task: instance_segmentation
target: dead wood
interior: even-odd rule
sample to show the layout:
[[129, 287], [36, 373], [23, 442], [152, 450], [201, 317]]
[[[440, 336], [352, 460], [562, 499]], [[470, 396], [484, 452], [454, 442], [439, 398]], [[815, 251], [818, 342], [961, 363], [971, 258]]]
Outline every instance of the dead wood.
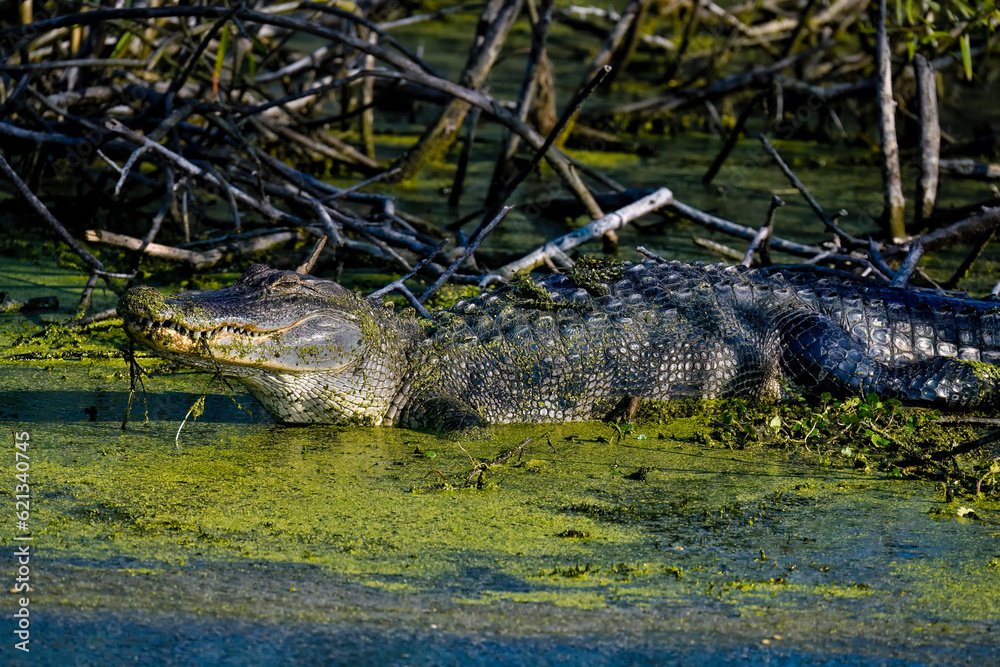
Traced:
[[[640, 33], [641, 22], [647, 11], [650, 0], [630, 0], [601, 47], [582, 76], [577, 93], [587, 87], [597, 74], [607, 67], [611, 67], [611, 84], [613, 80], [615, 68], [624, 68], [634, 51], [637, 39]], [[615, 62], [612, 68], [613, 58]]]
[[898, 146], [896, 134], [895, 115], [896, 104], [892, 94], [891, 60], [886, 25], [886, 0], [879, 0], [876, 39], [876, 83], [879, 100], [879, 123], [881, 147], [883, 183], [884, 214], [887, 230], [890, 236], [897, 239], [905, 236], [904, 214], [905, 202], [902, 191]]
[[727, 137], [724, 146], [702, 178], [702, 182], [707, 185], [711, 183], [724, 163], [726, 159], [736, 145], [741, 135], [750, 116], [759, 105], [764, 98], [764, 93], [757, 93], [744, 107], [736, 121], [735, 125]]
[[306, 240], [307, 235], [299, 230], [277, 230], [267, 234], [258, 234], [230, 240], [222, 245], [203, 252], [176, 247], [147, 242], [142, 239], [106, 231], [90, 229], [85, 232], [84, 239], [90, 243], [100, 243], [143, 253], [152, 257], [189, 264], [193, 269], [202, 269], [214, 266], [228, 257], [239, 257], [245, 255], [250, 255], [285, 245], [290, 242]]
[[918, 223], [933, 214], [937, 193], [941, 133], [938, 115], [936, 87], [934, 69], [921, 54], [916, 54], [913, 59], [917, 89], [917, 100], [919, 115], [919, 127], [920, 139], [918, 165], [918, 178], [914, 222]]
[[[164, 5], [137, 0], [128, 7], [106, 8], [0, 27], [0, 132], [5, 180], [83, 260], [90, 272], [81, 306], [99, 281], [128, 280], [140, 256], [157, 255], [203, 267], [261, 246], [269, 235], [328, 236], [327, 255], [357, 256], [438, 278], [417, 304], [446, 280], [474, 283], [510, 275], [510, 265], [484, 275], [472, 254], [502, 217], [517, 186], [546, 162], [594, 223], [531, 253], [522, 263], [572, 263], [565, 253], [578, 242], [626, 223], [635, 200], [669, 190], [633, 190], [559, 148], [583, 101], [613, 63], [623, 99], [610, 109], [587, 106], [592, 125], [577, 134], [584, 145], [604, 142], [620, 151], [639, 152], [645, 145], [616, 132], [619, 122], [661, 121], [680, 109], [711, 115], [717, 129], [732, 121], [732, 108], [743, 108], [706, 178], [710, 181], [764, 100], [776, 135], [793, 137], [803, 124], [794, 115], [806, 107], [814, 125], [832, 124], [846, 138], [842, 115], [854, 115], [863, 126], [876, 108], [871, 95], [880, 82], [882, 117], [893, 116], [888, 64], [893, 51], [899, 59], [906, 33], [894, 25], [874, 49], [868, 36], [867, 4], [860, 0], [823, 3], [780, 0], [723, 7], [710, 0], [671, 0], [650, 14], [648, 0], [630, 0], [622, 11], [580, 6], [557, 12], [549, 0], [528, 7], [532, 20], [531, 44], [516, 101], [505, 100], [485, 84], [499, 57], [520, 57], [521, 51], [505, 49], [522, 0], [497, 0], [401, 18], [384, 2], [348, 11], [326, 3]], [[448, 267], [434, 261], [446, 225], [422, 224], [384, 189], [413, 174], [453, 143], [464, 121], [470, 128], [456, 167], [451, 203], [458, 205], [478, 125], [502, 128], [490, 192], [473, 204], [482, 222]], [[769, 221], [760, 231], [710, 215], [667, 197], [660, 219], [682, 217], [719, 232], [754, 241], [747, 255], [773, 250], [907, 284], [920, 270], [912, 260], [896, 271], [889, 265], [917, 254], [917, 242], [885, 246], [845, 234], [764, 139], [765, 147], [825, 225], [831, 239], [817, 247], [775, 237]], [[53, 176], [79, 184], [80, 192], [149, 217], [118, 230], [91, 234], [88, 238], [117, 239], [134, 252], [129, 271], [109, 271], [72, 238], [85, 228], [65, 229], [43, 203], [54, 196]], [[924, 251], [963, 241], [974, 247], [948, 284], [957, 284], [996, 230], [995, 213], [967, 208], [932, 215], [936, 148], [930, 136], [922, 152], [917, 217], [934, 230], [917, 239]], [[394, 28], [460, 11], [482, 11], [475, 40], [462, 75], [453, 82], [389, 33]], [[408, 153], [374, 158], [376, 132], [393, 99], [414, 94], [442, 108]], [[556, 124], [548, 27], [553, 17], [576, 28], [590, 69], [574, 69], [584, 84]], [[915, 58], [922, 89], [921, 115], [933, 113], [933, 71], [953, 66], [952, 52], [962, 29], [922, 46], [929, 68]], [[959, 159], [940, 161], [949, 176], [996, 180], [998, 165]], [[866, 47], [852, 54], [829, 48], [848, 31]], [[532, 152], [530, 164], [509, 180], [517, 148]], [[669, 82], [647, 94], [631, 84], [665, 74]], [[326, 176], [357, 176], [348, 187], [331, 186]], [[293, 47], [305, 36], [323, 41], [321, 47]], [[990, 53], [991, 43], [972, 45], [972, 57]], [[618, 194], [594, 197], [590, 183]], [[531, 112], [543, 97], [547, 119]], [[931, 134], [938, 122], [929, 114], [922, 124]], [[887, 164], [895, 150], [884, 131]], [[496, 134], [483, 130], [484, 147]]]
[[770, 248], [770, 241], [773, 231], [774, 223], [774, 219], [777, 208], [785, 206], [785, 202], [776, 195], [773, 195], [765, 223], [758, 231], [752, 240], [748, 248], [741, 261], [741, 264], [746, 267], [750, 267], [755, 253], [760, 255], [760, 265], [765, 267], [771, 265]]
[[806, 187], [782, 159], [777, 151], [762, 133], [759, 138], [765, 150], [774, 160], [777, 165], [787, 177], [792, 186], [796, 188], [820, 219], [829, 231], [833, 232], [841, 241], [852, 247], [857, 247], [865, 245], [863, 241], [853, 237], [842, 230], [837, 224], [833, 217], [827, 214]]
[[662, 113], [696, 105], [706, 100], [716, 99], [752, 88], [760, 87], [770, 80], [772, 76], [818, 51], [826, 50], [833, 42], [825, 42], [814, 49], [797, 53], [773, 64], [765, 66], [755, 65], [743, 72], [724, 77], [703, 85], [680, 90], [638, 102], [620, 105], [614, 108], [611, 113], [616, 115], [631, 116], [647, 115], [651, 113]]
[[[973, 242], [997, 230], [1000, 225], [1000, 207], [984, 208], [980, 213], [943, 228], [938, 229], [918, 237], [924, 252], [932, 252], [941, 248], [962, 243]], [[890, 258], [904, 255], [909, 252], [910, 244], [893, 244], [881, 250], [883, 255]]]
[[[552, 80], [544, 81], [546, 54], [546, 42], [554, 5], [553, 0], [544, 0], [532, 22], [532, 42], [515, 107], [515, 115], [521, 122], [526, 122], [538, 92], [546, 87]], [[517, 150], [520, 137], [511, 130], [504, 132], [504, 139], [495, 164], [486, 201], [496, 201], [509, 169], [509, 165]], [[555, 122], [554, 117], [552, 125], [539, 129], [544, 133], [549, 134]], [[555, 96], [550, 90], [549, 97]], [[530, 2], [529, 7], [535, 6]]]
[[994, 163], [984, 163], [969, 159], [945, 159], [939, 161], [940, 171], [950, 176], [987, 181], [1000, 180], [1000, 164]]
[[[697, 223], [707, 228], [751, 241], [756, 235], [756, 230], [718, 217], [701, 211], [674, 199], [669, 208], [682, 217]], [[799, 243], [772, 236], [770, 243], [772, 247], [787, 253], [804, 257], [813, 257], [823, 252], [822, 248]], [[737, 252], [738, 259], [742, 259], [743, 253]]]
[[644, 215], [672, 202], [673, 196], [669, 189], [661, 188], [637, 201], [592, 222], [585, 226], [547, 243], [514, 262], [510, 263], [485, 276], [481, 284], [485, 285], [498, 280], [507, 281], [518, 271], [528, 271], [544, 263], [558, 253], [564, 253], [587, 241], [604, 236], [607, 232], [619, 229], [630, 222]]
[[[484, 84], [486, 77], [496, 60], [508, 33], [521, 8], [522, 0], [489, 0], [480, 19], [473, 51], [458, 84], [470, 90], [479, 90]], [[396, 166], [401, 168], [401, 179], [410, 178], [419, 172], [427, 162], [441, 155], [453, 142], [471, 106], [466, 101], [456, 99], [448, 104], [435, 122], [430, 125], [415, 145], [397, 161]]]

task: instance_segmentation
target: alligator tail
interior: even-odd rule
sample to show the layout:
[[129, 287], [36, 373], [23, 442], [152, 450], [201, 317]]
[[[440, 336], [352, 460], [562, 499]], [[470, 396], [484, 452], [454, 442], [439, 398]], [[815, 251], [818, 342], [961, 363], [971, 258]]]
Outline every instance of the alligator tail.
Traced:
[[918, 361], [890, 364], [874, 358], [851, 336], [829, 317], [820, 313], [798, 309], [788, 309], [772, 315], [782, 337], [780, 365], [783, 376], [806, 393], [817, 393], [821, 390], [841, 395], [866, 395], [873, 392], [883, 399], [894, 398], [911, 404], [950, 409], [987, 408], [1000, 404], [1000, 369], [989, 364], [948, 357], [936, 357]]

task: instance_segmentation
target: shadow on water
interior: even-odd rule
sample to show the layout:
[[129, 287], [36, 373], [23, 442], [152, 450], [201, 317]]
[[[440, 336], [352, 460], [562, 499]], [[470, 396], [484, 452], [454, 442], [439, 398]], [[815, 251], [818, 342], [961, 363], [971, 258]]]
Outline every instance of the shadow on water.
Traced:
[[[60, 391], [32, 390], [28, 389], [3, 394], [0, 418], [20, 420], [26, 422], [42, 420], [57, 415], [68, 421], [79, 420], [122, 424], [128, 403], [128, 380], [123, 380], [124, 390]], [[142, 423], [144, 419], [180, 422], [186, 413], [202, 394], [193, 392], [167, 391], [145, 392], [139, 389], [134, 399], [129, 421]], [[249, 394], [238, 392], [231, 398], [211, 392], [205, 399], [214, 403], [214, 407], [198, 417], [198, 421], [214, 421], [222, 423], [272, 423], [266, 413]], [[208, 384], [209, 376], [205, 375], [199, 377], [203, 387]], [[45, 414], [39, 414], [37, 406], [49, 406]]]

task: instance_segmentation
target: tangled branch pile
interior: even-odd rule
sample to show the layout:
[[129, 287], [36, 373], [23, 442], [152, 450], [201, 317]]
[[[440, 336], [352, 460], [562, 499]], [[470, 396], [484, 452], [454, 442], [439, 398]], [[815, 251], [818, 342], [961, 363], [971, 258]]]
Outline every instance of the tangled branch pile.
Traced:
[[[116, 4], [23, 2], [0, 13], [0, 166], [5, 176], [91, 268], [90, 291], [99, 280], [130, 279], [143, 252], [206, 267], [235, 252], [251, 252], [294, 239], [328, 237], [327, 253], [369, 257], [405, 272], [435, 254], [446, 231], [481, 218], [477, 231], [459, 235], [455, 281], [484, 282], [484, 275], [469, 255], [516, 188], [542, 158], [597, 224], [564, 244], [552, 244], [517, 268], [545, 261], [568, 262], [563, 250], [593, 236], [613, 237], [615, 227], [654, 208], [710, 226], [776, 249], [849, 268], [868, 267], [890, 280], [896, 272], [884, 261], [903, 258], [912, 245], [873, 247], [838, 230], [836, 217], [815, 206], [833, 241], [826, 249], [767, 238], [768, 234], [705, 214], [674, 199], [668, 190], [634, 192], [562, 151], [565, 141], [582, 141], [592, 148], [609, 134], [668, 126], [680, 110], [699, 110], [707, 125], [736, 140], [754, 110], [766, 109], [766, 125], [785, 139], [805, 130], [790, 110], [806, 104], [841, 133], [844, 113], [876, 114], [877, 47], [869, 4], [860, 0], [747, 2], [724, 9], [709, 0], [629, 1], [621, 12], [574, 6], [556, 8], [551, 0], [493, 0], [426, 12], [397, 0], [358, 3], [293, 1], [284, 3], [152, 0]], [[457, 160], [453, 202], [459, 197], [477, 122], [504, 128], [488, 193], [465, 220], [422, 221], [389, 195], [364, 193], [369, 186], [418, 177], [428, 163], [447, 155], [466, 124], [470, 129]], [[996, 10], [991, 3], [956, 17], [951, 31], [937, 31], [929, 3], [906, 3], [911, 12], [893, 30], [895, 70], [911, 72], [913, 51], [923, 52], [932, 69], [963, 66], [966, 74], [995, 47]], [[453, 81], [391, 34], [417, 21], [444, 21], [455, 12], [480, 12], [465, 70]], [[121, 213], [121, 233], [91, 229], [85, 238], [136, 250], [133, 265], [110, 270], [77, 242], [65, 223], [101, 206]], [[557, 101], [548, 38], [554, 22], [574, 30], [574, 42], [559, 51], [576, 54], [586, 39], [593, 42], [571, 102]], [[414, 100], [440, 107], [420, 136], [398, 154], [375, 156], [376, 127], [412, 112]], [[610, 70], [610, 80], [645, 83], [644, 92], [579, 116], [580, 104]], [[501, 99], [488, 88], [489, 76], [501, 58], [524, 58], [524, 75], [516, 97]], [[924, 241], [923, 250], [956, 238], [982, 238], [996, 228], [1000, 210], [970, 211], [972, 223]], [[530, 26], [530, 49], [510, 51], [507, 39], [518, 21]], [[604, 213], [646, 195], [649, 203], [611, 220]], [[431, 277], [446, 275], [448, 266], [433, 259], [420, 265]], [[356, 185], [342, 189], [323, 181], [329, 175], [356, 177]], [[993, 167], [973, 164], [954, 167], [987, 179]], [[515, 162], [519, 149], [535, 156], [526, 171]], [[917, 220], [932, 218], [934, 194], [922, 205]], [[717, 108], [736, 125], [727, 131]], [[137, 212], [149, 210], [149, 219], [136, 224]], [[734, 142], [728, 142], [716, 163], [721, 164]], [[491, 276], [509, 277], [511, 268]]]

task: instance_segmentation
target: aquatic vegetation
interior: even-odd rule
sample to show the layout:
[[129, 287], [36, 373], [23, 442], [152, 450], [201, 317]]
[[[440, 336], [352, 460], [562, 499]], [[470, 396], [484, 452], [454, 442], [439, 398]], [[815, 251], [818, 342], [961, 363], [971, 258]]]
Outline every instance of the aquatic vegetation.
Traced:
[[[948, 484], [949, 497], [958, 490], [979, 494], [985, 492], [996, 494], [996, 474], [1000, 469], [993, 454], [996, 438], [991, 432], [977, 439], [980, 434], [974, 428], [979, 420], [973, 416], [967, 422], [961, 417], [951, 417], [945, 426], [941, 413], [934, 410], [904, 407], [894, 399], [881, 400], [872, 392], [866, 396], [837, 399], [824, 392], [816, 403], [799, 397], [792, 401], [774, 404], [754, 405], [741, 401], [734, 401], [708, 406], [716, 427], [712, 435], [713, 440], [730, 447], [742, 448], [758, 445], [787, 449], [799, 448], [825, 462], [835, 458], [861, 469], [877, 469], [889, 476], [943, 480]], [[965, 467], [960, 466], [955, 457], [965, 460]], [[955, 440], [964, 441], [960, 446], [950, 444]]]

